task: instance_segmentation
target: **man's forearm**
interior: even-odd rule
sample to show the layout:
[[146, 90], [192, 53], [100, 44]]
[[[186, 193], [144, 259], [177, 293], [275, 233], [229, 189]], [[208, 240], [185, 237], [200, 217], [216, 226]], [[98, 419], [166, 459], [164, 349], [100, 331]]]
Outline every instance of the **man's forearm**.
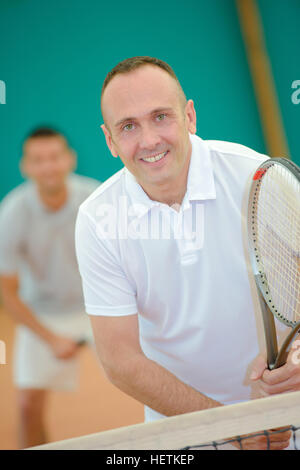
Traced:
[[17, 294], [13, 293], [5, 293], [3, 296], [3, 301], [5, 309], [10, 313], [16, 322], [24, 325], [30, 329], [36, 334], [47, 342], [51, 341], [53, 334], [38, 321], [32, 312], [22, 301]]
[[112, 370], [107, 370], [107, 374], [112, 383], [129, 395], [158, 412], [166, 416], [176, 415], [190, 412], [198, 410], [222, 406], [222, 404], [206, 396], [180, 380], [173, 374], [158, 364], [141, 354], [138, 354], [122, 365], [122, 364]]

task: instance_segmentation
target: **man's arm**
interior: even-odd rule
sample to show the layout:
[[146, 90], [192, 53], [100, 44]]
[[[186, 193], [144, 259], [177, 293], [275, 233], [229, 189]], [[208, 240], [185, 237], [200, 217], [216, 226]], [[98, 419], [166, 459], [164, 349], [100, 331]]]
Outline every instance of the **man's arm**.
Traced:
[[59, 336], [54, 334], [40, 323], [30, 309], [23, 303], [18, 294], [19, 286], [19, 282], [18, 275], [0, 275], [0, 287], [3, 303], [6, 310], [12, 315], [16, 322], [24, 325], [33, 331], [37, 335], [49, 344], [57, 358], [64, 359], [70, 358], [77, 351], [77, 344], [73, 340]]
[[140, 346], [137, 314], [128, 316], [109, 317], [103, 316], [90, 316], [94, 333], [98, 354], [107, 376], [112, 383], [124, 392], [146, 405], [160, 413], [167, 416], [176, 415], [222, 405], [220, 403], [208, 397], [182, 382], [177, 377], [160, 365], [145, 356]]
[[[222, 404], [210, 398], [182, 382], [168, 370], [146, 357], [140, 347], [137, 314], [127, 316], [110, 317], [102, 316], [90, 316], [98, 354], [107, 376], [114, 385], [132, 397], [160, 413], [166, 416], [171, 416], [221, 406]], [[287, 431], [278, 435], [270, 433], [268, 440], [265, 436], [249, 435], [243, 446], [246, 449], [268, 449], [268, 442], [271, 449], [283, 449], [288, 446], [291, 433]], [[240, 449], [238, 440], [232, 444]]]

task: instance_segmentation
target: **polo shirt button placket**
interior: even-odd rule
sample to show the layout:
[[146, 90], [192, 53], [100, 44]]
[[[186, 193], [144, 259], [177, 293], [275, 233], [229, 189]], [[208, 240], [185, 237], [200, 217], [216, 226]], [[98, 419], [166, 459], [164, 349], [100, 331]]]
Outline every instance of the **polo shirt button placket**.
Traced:
[[182, 224], [181, 231], [181, 237], [177, 241], [179, 251], [182, 264], [192, 264], [196, 262], [198, 257], [197, 256], [197, 247], [195, 243], [196, 234], [192, 232], [192, 224], [191, 226], [192, 219], [189, 215], [189, 211], [193, 210], [190, 205], [181, 215], [182, 218], [181, 223]]

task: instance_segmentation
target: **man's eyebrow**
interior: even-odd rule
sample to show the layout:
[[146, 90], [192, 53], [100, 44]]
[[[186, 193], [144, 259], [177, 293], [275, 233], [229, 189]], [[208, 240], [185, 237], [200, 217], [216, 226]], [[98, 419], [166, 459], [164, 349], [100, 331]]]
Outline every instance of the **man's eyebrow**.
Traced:
[[[148, 114], [151, 115], [164, 112], [168, 112], [173, 111], [173, 108], [169, 107], [160, 107], [162, 108], [157, 108], [149, 112]], [[114, 127], [118, 127], [124, 123], [130, 121], [134, 121], [138, 118], [131, 116], [133, 117], [126, 117], [121, 119], [114, 124]]]
[[137, 118], [133, 117], [125, 117], [127, 118], [123, 118], [115, 123], [114, 126], [114, 127], [118, 127], [122, 124], [128, 121], [133, 121]]
[[162, 108], [157, 108], [153, 110], [150, 114], [156, 114], [165, 112], [169, 112], [174, 111], [173, 108], [169, 107], [160, 107]]

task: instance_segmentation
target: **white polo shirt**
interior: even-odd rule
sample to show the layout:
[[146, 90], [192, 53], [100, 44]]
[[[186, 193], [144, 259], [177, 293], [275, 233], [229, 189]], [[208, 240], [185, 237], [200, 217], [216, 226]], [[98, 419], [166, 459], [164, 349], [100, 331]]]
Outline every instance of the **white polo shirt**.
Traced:
[[[91, 315], [119, 316], [139, 313], [140, 341], [145, 355], [175, 374], [179, 379], [212, 398], [225, 404], [250, 399], [250, 388], [244, 382], [247, 367], [258, 353], [258, 345], [252, 299], [249, 284], [242, 238], [242, 225], [241, 216], [242, 202], [248, 178], [267, 157], [241, 145], [214, 141], [204, 141], [196, 136], [191, 136], [192, 152], [186, 193], [179, 212], [166, 205], [150, 200], [132, 174], [125, 168], [114, 175], [98, 188], [80, 207], [76, 229], [76, 247], [87, 313]], [[163, 416], [146, 407], [146, 420], [154, 420]]]
[[76, 217], [80, 204], [99, 186], [99, 182], [90, 178], [75, 174], [70, 174], [66, 181], [68, 192], [68, 198], [63, 207], [56, 211], [48, 210], [41, 201], [35, 184], [31, 181], [27, 181], [14, 188], [0, 203], [0, 273], [4, 275], [11, 275], [18, 274], [20, 281], [20, 297], [32, 310], [37, 315], [52, 316], [55, 323], [55, 316], [84, 311], [84, 305], [81, 282], [75, 252], [74, 234]]

